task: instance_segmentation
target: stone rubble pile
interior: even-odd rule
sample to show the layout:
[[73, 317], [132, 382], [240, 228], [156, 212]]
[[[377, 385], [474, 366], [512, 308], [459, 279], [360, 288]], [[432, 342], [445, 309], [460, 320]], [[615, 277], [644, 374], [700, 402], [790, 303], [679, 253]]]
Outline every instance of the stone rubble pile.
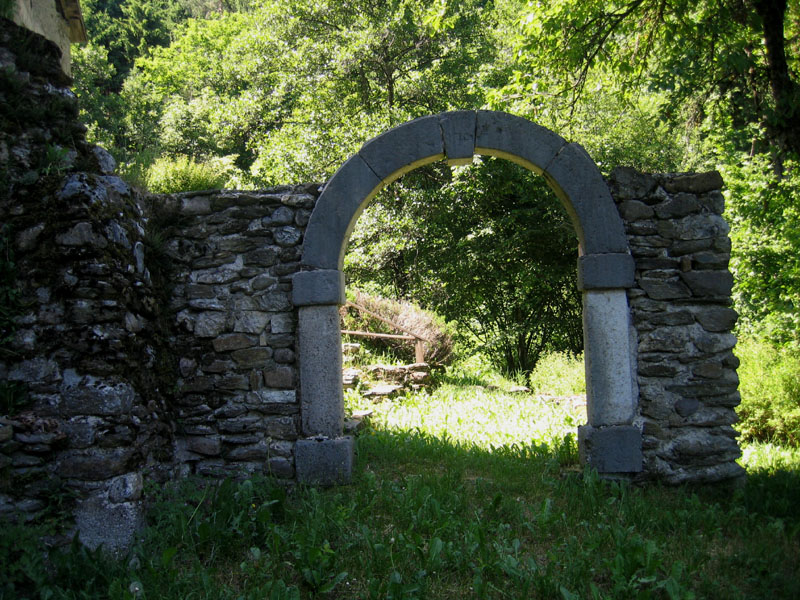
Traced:
[[[382, 383], [370, 386], [363, 394], [364, 397], [372, 397], [378, 399], [393, 397], [407, 389], [414, 391], [429, 387], [432, 383], [431, 376], [431, 366], [427, 363], [415, 363], [406, 365], [371, 365], [365, 368], [368, 378], [372, 380], [378, 380]], [[355, 388], [362, 379], [365, 373], [360, 369], [352, 367], [345, 367], [342, 372], [342, 382], [345, 389]]]

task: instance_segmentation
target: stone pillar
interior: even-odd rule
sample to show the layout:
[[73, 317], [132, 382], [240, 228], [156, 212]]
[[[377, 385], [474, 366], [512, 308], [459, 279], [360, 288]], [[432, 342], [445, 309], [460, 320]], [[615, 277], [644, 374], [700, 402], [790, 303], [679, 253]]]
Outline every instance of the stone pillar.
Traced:
[[298, 314], [298, 353], [300, 365], [302, 430], [304, 437], [322, 436], [333, 438], [341, 436], [343, 429], [343, 391], [341, 382], [342, 362], [338, 306], [334, 305], [300, 306]]
[[630, 357], [629, 312], [625, 290], [590, 290], [583, 293], [583, 316], [588, 422], [591, 426], [626, 425], [631, 423], [635, 413], [635, 400], [633, 395]]
[[298, 358], [300, 374], [302, 433], [305, 438], [298, 440], [295, 449], [295, 463], [298, 482], [321, 485], [345, 484], [351, 480], [353, 457], [353, 438], [343, 435], [343, 404], [341, 339], [338, 308], [344, 301], [344, 289], [343, 274], [337, 270], [318, 270], [298, 273], [293, 279], [293, 304], [298, 307]]
[[628, 304], [625, 289], [587, 290], [583, 295], [584, 344], [587, 394], [588, 425], [579, 428], [579, 444], [582, 463], [591, 465], [603, 474], [640, 472], [642, 468], [641, 431], [632, 424], [636, 413], [636, 398], [634, 393], [632, 354], [630, 348], [630, 328]]

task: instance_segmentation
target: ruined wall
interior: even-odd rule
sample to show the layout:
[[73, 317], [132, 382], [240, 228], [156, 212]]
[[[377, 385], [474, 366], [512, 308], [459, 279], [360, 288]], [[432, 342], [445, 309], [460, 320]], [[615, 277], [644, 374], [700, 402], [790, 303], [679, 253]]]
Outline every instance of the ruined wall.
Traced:
[[106, 153], [85, 143], [85, 128], [77, 122], [77, 101], [59, 65], [60, 53], [53, 44], [5, 20], [0, 20], [0, 125], [0, 222], [2, 230], [0, 342], [0, 514], [26, 518], [43, 511], [70, 510], [89, 541], [113, 543], [117, 540], [130, 540], [139, 519], [143, 475], [160, 481], [169, 476], [160, 466], [172, 458], [171, 419], [163, 391], [171, 380], [159, 339], [161, 304], [145, 259], [145, 220], [135, 193], [113, 171], [113, 159]]
[[263, 472], [281, 478], [294, 477], [293, 451], [299, 428], [298, 376], [295, 360], [295, 312], [290, 301], [291, 275], [298, 270], [303, 231], [316, 199], [318, 185], [279, 188], [256, 192], [214, 192], [150, 198], [154, 221], [164, 237], [164, 252], [169, 261], [174, 347], [179, 373], [176, 397], [176, 461], [202, 476]]
[[51, 0], [6, 0], [12, 3], [12, 19], [15, 23], [48, 39], [58, 46], [61, 53], [60, 64], [64, 73], [71, 76], [71, 43], [83, 43], [87, 41], [85, 27], [78, 0], [62, 0], [58, 2]]
[[723, 182], [718, 173], [666, 175], [642, 174], [628, 168], [617, 168], [608, 182], [623, 221], [636, 268], [635, 284], [627, 293], [638, 340], [638, 391], [645, 463], [643, 477], [673, 483], [718, 481], [742, 476], [744, 470], [734, 461], [741, 455], [732, 426], [736, 421], [735, 407], [739, 404], [737, 368], [739, 362], [732, 352], [737, 339], [731, 332], [738, 314], [731, 308], [732, 276], [728, 269], [731, 247], [729, 227], [723, 218], [724, 198], [720, 191]]

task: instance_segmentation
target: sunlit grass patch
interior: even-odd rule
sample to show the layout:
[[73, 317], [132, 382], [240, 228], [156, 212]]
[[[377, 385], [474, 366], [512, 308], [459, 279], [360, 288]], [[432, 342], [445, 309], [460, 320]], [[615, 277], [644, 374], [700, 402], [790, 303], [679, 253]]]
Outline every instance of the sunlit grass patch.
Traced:
[[532, 391], [560, 396], [577, 395], [586, 393], [584, 360], [582, 355], [577, 356], [562, 352], [551, 352], [542, 357], [529, 377], [529, 384]]
[[377, 403], [361, 398], [357, 392], [349, 392], [346, 397], [351, 410], [373, 410], [372, 426], [391, 430], [419, 431], [437, 437], [445, 437], [456, 442], [475, 445], [482, 448], [491, 448], [516, 444], [547, 443], [576, 432], [577, 425], [582, 422], [581, 408], [567, 399], [547, 398], [527, 393], [512, 393], [475, 386], [461, 387], [445, 383], [431, 392], [410, 392], [403, 396]]
[[[502, 377], [477, 355], [455, 365], [443, 374], [437, 376], [441, 383], [430, 391], [421, 390], [376, 403], [369, 398], [362, 398], [358, 390], [348, 390], [345, 396], [347, 411], [373, 411], [370, 421], [373, 427], [394, 431], [417, 431], [436, 437], [445, 438], [454, 442], [489, 449], [513, 445], [548, 444], [576, 433], [578, 425], [585, 423], [585, 401], [582, 395], [563, 395], [565, 391], [573, 392], [582, 386], [561, 387], [549, 393], [541, 382], [537, 393], [511, 391], [518, 386], [515, 381]], [[557, 378], [557, 369], [571, 369], [574, 375], [576, 362], [582, 370], [582, 362], [564, 355], [557, 355], [555, 359], [546, 361], [552, 377]]]
[[753, 442], [742, 445], [742, 456], [739, 462], [750, 472], [762, 471], [771, 472], [783, 470], [791, 470], [800, 472], [800, 448], [782, 446], [778, 444]]

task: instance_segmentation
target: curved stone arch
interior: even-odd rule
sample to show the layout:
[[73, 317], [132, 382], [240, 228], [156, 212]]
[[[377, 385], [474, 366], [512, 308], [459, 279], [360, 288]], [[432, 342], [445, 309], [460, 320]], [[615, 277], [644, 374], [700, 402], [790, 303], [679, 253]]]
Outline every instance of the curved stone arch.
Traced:
[[300, 376], [302, 431], [305, 438], [297, 442], [295, 459], [299, 481], [329, 483], [348, 479], [352, 465], [352, 440], [342, 436], [343, 420], [341, 341], [337, 307], [344, 302], [344, 278], [341, 270], [347, 242], [360, 214], [382, 187], [419, 166], [443, 159], [452, 164], [469, 164], [476, 153], [506, 158], [544, 177], [569, 213], [579, 241], [578, 284], [583, 293], [588, 425], [578, 429], [582, 460], [603, 473], [627, 473], [641, 470], [641, 431], [634, 425], [637, 409], [635, 364], [625, 289], [633, 284], [634, 263], [628, 248], [623, 223], [597, 166], [580, 145], [567, 142], [560, 136], [528, 120], [505, 113], [490, 111], [456, 111], [416, 119], [390, 130], [367, 142], [358, 153], [345, 162], [327, 183], [313, 211], [305, 233], [302, 260], [305, 270], [293, 276], [293, 304], [298, 307], [298, 357]]

